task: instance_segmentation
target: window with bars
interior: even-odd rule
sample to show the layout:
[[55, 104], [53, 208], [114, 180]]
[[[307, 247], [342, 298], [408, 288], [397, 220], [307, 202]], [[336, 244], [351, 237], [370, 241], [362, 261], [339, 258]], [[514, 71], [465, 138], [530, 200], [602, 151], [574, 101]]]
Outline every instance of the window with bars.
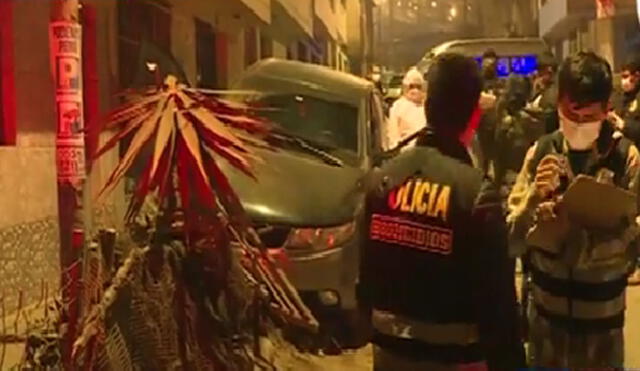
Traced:
[[302, 42], [298, 42], [298, 60], [304, 62], [308, 62], [309, 60], [309, 53], [308, 48], [306, 44]]
[[197, 83], [199, 87], [206, 88], [221, 88], [218, 76], [218, 69], [216, 55], [216, 36], [211, 25], [198, 19], [195, 20], [196, 28], [196, 50], [197, 74]]
[[273, 57], [273, 41], [269, 36], [262, 34], [261, 33], [260, 40], [260, 55], [261, 59], [265, 59], [268, 58]]
[[257, 61], [258, 55], [257, 51], [258, 45], [257, 35], [257, 31], [255, 27], [247, 27], [245, 30], [245, 66], [247, 67], [251, 65]]
[[[145, 43], [150, 44], [162, 51], [170, 54], [171, 44], [171, 16], [169, 7], [162, 1], [140, 0], [118, 1], [118, 21], [119, 31], [118, 35], [119, 49], [119, 60], [120, 82], [122, 88], [130, 87], [134, 83], [134, 79], [140, 78], [137, 74], [141, 69], [140, 51]], [[144, 83], [154, 83], [154, 77], [150, 74], [144, 79]]]

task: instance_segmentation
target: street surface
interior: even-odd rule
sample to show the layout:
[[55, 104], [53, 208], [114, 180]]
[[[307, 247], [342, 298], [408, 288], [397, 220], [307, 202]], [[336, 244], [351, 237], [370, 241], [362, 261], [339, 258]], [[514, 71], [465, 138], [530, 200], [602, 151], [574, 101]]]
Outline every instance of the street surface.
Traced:
[[[288, 366], [284, 366], [279, 370], [286, 371], [302, 370], [309, 371], [372, 371], [372, 349], [370, 345], [358, 351], [347, 353], [340, 356], [320, 357], [308, 355], [297, 355], [293, 357], [291, 362]], [[626, 361], [625, 366], [630, 369], [640, 369], [640, 287], [628, 288], [627, 305], [627, 316], [625, 330]]]

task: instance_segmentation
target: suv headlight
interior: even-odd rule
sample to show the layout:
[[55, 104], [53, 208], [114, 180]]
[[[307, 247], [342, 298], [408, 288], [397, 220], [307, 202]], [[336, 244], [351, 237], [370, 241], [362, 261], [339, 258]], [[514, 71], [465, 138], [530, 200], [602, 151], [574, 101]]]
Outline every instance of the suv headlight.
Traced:
[[284, 246], [286, 248], [323, 250], [336, 248], [351, 238], [355, 231], [355, 222], [351, 222], [340, 226], [325, 228], [293, 228]]

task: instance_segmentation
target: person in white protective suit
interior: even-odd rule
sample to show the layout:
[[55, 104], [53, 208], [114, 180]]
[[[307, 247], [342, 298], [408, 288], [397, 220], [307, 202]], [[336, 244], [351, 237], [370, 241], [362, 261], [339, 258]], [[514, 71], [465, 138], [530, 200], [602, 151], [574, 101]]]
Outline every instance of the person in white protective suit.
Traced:
[[402, 96], [395, 101], [390, 110], [385, 136], [385, 141], [384, 145], [387, 150], [395, 148], [400, 142], [426, 126], [426, 116], [424, 106], [426, 95], [426, 89], [423, 75], [417, 69], [413, 68], [407, 72], [402, 83], [403, 92]]

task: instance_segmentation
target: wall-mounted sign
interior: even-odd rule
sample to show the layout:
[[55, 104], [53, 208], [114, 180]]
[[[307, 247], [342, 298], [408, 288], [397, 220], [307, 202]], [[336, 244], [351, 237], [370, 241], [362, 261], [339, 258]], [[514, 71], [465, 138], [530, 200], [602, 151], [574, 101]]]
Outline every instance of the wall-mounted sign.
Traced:
[[85, 178], [85, 153], [83, 123], [82, 67], [82, 38], [80, 25], [74, 22], [62, 21], [50, 23], [50, 48], [52, 55], [53, 69], [56, 91], [56, 102], [58, 127], [56, 143], [57, 151], [56, 155], [59, 181], [75, 183]]

